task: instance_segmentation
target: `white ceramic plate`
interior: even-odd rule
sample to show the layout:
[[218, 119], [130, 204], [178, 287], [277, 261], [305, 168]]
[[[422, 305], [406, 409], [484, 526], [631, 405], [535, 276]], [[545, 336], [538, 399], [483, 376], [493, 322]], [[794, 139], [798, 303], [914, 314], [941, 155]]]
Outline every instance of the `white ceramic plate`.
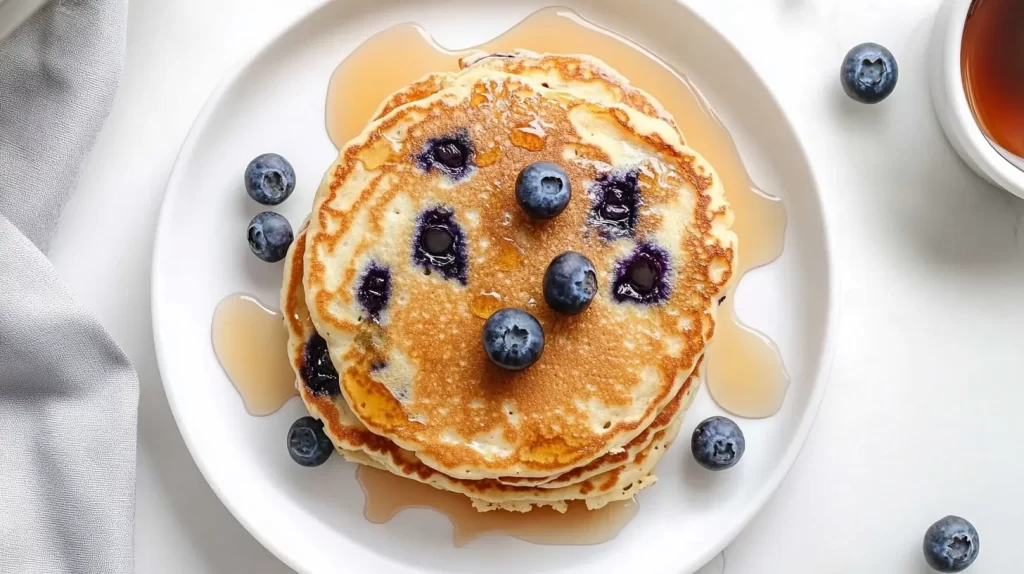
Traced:
[[697, 421], [719, 412], [703, 388], [685, 422], [680, 441], [658, 467], [659, 484], [639, 495], [640, 513], [614, 541], [599, 546], [540, 546], [499, 535], [486, 536], [461, 549], [453, 547], [446, 517], [424, 510], [406, 511], [384, 526], [368, 523], [362, 516], [363, 495], [354, 478], [354, 468], [337, 457], [315, 471], [294, 465], [285, 451], [285, 430], [304, 410], [297, 399], [269, 418], [250, 417], [218, 364], [210, 344], [211, 317], [218, 300], [232, 292], [249, 291], [268, 303], [276, 303], [282, 267], [260, 262], [248, 252], [244, 229], [259, 207], [246, 196], [240, 178], [247, 161], [265, 151], [277, 151], [292, 160], [298, 175], [298, 191], [280, 210], [297, 226], [308, 211], [316, 186], [336, 153], [325, 133], [323, 114], [327, 80], [337, 63], [366, 37], [393, 24], [412, 20], [426, 26], [443, 45], [457, 49], [486, 41], [542, 6], [541, 2], [369, 0], [331, 2], [298, 22], [225, 81], [205, 107], [184, 144], [169, 183], [159, 223], [153, 262], [153, 313], [156, 349], [167, 395], [182, 434], [203, 474], [228, 508], [271, 551], [299, 571], [584, 573], [641, 571], [646, 574], [692, 572], [715, 555], [744, 527], [782, 480], [805, 440], [824, 391], [836, 292], [819, 195], [810, 166], [792, 128], [764, 84], [728, 41], [683, 5], [671, 0], [586, 0], [562, 2], [585, 17], [643, 44], [692, 78], [732, 132], [756, 181], [786, 201], [790, 220], [785, 253], [777, 263], [748, 275], [736, 293], [740, 316], [768, 333], [779, 344], [794, 381], [781, 412], [769, 419], [743, 422], [748, 444], [744, 461], [728, 473], [706, 473], [692, 462], [686, 440]]

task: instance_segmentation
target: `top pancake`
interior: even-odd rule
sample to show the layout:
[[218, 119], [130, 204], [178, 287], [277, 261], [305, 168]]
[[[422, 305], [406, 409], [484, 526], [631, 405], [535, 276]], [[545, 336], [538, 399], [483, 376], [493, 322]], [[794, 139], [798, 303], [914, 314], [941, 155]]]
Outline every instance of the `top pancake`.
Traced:
[[[304, 286], [311, 317], [340, 375], [340, 393], [365, 427], [413, 453], [429, 467], [463, 478], [547, 477], [579, 467], [628, 444], [650, 424], [686, 382], [713, 332], [717, 299], [735, 265], [736, 237], [729, 229], [733, 217], [715, 173], [698, 154], [684, 146], [677, 130], [657, 103], [602, 64], [586, 57], [520, 54], [479, 60], [458, 73], [429, 76], [382, 105], [382, 116], [343, 149], [318, 190], [307, 234]], [[543, 355], [537, 363], [523, 372], [506, 372], [490, 364], [481, 347], [482, 309], [492, 296], [500, 299], [500, 306], [525, 308], [541, 322], [547, 339]], [[584, 253], [597, 268], [600, 291], [588, 310], [574, 317], [559, 316], [545, 306], [540, 283], [547, 265], [556, 255], [569, 250]], [[549, 222], [531, 221], [516, 204], [513, 185], [520, 169], [538, 160], [559, 163], [569, 175], [574, 193], [566, 211]], [[632, 302], [617, 283], [629, 262], [646, 253], [668, 265], [655, 302]], [[455, 235], [453, 262], [433, 261], [422, 252], [422, 230], [432, 225], [447, 225]], [[600, 216], [600, 206], [615, 190], [640, 197], [634, 216], [612, 225]]]

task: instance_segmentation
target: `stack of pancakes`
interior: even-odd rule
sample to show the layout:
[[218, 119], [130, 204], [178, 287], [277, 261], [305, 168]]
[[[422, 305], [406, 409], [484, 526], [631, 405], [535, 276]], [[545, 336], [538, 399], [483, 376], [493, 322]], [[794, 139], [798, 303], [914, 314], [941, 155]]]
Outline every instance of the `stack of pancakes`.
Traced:
[[[698, 154], [686, 147], [675, 121], [656, 100], [593, 57], [512, 52], [463, 58], [460, 71], [430, 75], [387, 98], [363, 133], [346, 145], [320, 185], [311, 214], [288, 254], [282, 295], [292, 363], [303, 400], [345, 458], [469, 497], [478, 510], [527, 511], [538, 505], [564, 511], [568, 502], [583, 499], [589, 509], [630, 497], [656, 480], [653, 469], [679, 431], [681, 419], [697, 389], [702, 354], [713, 333], [718, 300], [736, 265], [737, 239], [730, 227], [734, 218], [716, 174]], [[494, 306], [526, 309], [542, 324], [547, 341], [540, 361], [522, 372], [505, 371], [490, 363], [482, 347], [481, 330]], [[568, 250], [585, 254], [597, 268], [599, 291], [589, 308], [575, 317], [560, 315], [545, 305], [541, 282], [550, 260]], [[515, 178], [524, 167], [536, 161], [556, 162], [568, 173], [574, 195], [565, 211], [550, 221], [531, 220], [515, 203]], [[655, 292], [637, 296], [629, 287], [630, 262], [641, 252], [661, 257]], [[452, 244], [444, 257], [423, 256], [423, 234], [440, 213]]]

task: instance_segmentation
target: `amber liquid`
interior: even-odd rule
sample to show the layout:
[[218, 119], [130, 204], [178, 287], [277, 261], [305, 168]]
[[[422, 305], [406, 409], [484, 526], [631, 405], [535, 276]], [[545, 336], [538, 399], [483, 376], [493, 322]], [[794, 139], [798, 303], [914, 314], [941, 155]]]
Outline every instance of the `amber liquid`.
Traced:
[[1024, 0], [976, 0], [972, 6], [966, 22], [962, 41], [961, 64], [964, 86], [971, 108], [979, 124], [990, 139], [1008, 151], [1020, 157], [1024, 157]]
[[225, 298], [216, 306], [212, 326], [212, 335], [214, 350], [222, 367], [238, 392], [247, 411], [253, 415], [262, 416], [277, 412], [291, 397], [299, 395], [295, 386], [295, 375], [290, 366], [287, 354], [287, 335], [281, 315], [264, 307], [252, 297], [244, 294], [235, 294]]
[[637, 513], [638, 507], [634, 500], [614, 502], [598, 510], [587, 510], [583, 502], [573, 502], [564, 514], [547, 507], [537, 508], [527, 513], [496, 511], [481, 513], [473, 508], [468, 498], [462, 495], [436, 489], [430, 486], [380, 470], [360, 465], [356, 473], [366, 496], [365, 517], [373, 523], [385, 523], [405, 508], [429, 508], [445, 514], [453, 524], [453, 541], [456, 546], [462, 546], [487, 533], [503, 533], [532, 543], [578, 545], [602, 543], [613, 539]]
[[[779, 410], [790, 381], [776, 346], [765, 336], [740, 323], [734, 311], [732, 294], [743, 273], [774, 260], [782, 253], [786, 216], [782, 202], [761, 192], [750, 179], [730, 135], [693, 86], [679, 74], [638, 45], [590, 23], [565, 8], [548, 8], [535, 13], [502, 35], [469, 51], [449, 51], [436, 44], [421, 27], [411, 24], [398, 25], [369, 38], [338, 66], [329, 83], [326, 117], [327, 133], [338, 149], [361, 132], [387, 96], [431, 72], [458, 71], [458, 59], [477, 49], [496, 52], [524, 49], [544, 53], [583, 53], [595, 56], [627, 75], [632, 84], [653, 94], [677, 120], [687, 144], [700, 151], [717, 170], [736, 215], [734, 229], [740, 239], [740, 259], [720, 311], [714, 341], [707, 352], [707, 384], [715, 400], [730, 413], [747, 417], [766, 417]], [[358, 476], [367, 495], [366, 514], [371, 521], [384, 522], [405, 507], [430, 507], [447, 514], [455, 526], [456, 543], [465, 542], [485, 532], [499, 531], [538, 543], [601, 543], [614, 537], [637, 511], [632, 502], [616, 504], [594, 512], [575, 505], [565, 516], [546, 509], [523, 514], [502, 512], [476, 513], [463, 497], [367, 468], [360, 468]], [[470, 303], [473, 314], [486, 318], [500, 301], [498, 294], [481, 294]], [[510, 261], [516, 257], [515, 249], [509, 249]]]

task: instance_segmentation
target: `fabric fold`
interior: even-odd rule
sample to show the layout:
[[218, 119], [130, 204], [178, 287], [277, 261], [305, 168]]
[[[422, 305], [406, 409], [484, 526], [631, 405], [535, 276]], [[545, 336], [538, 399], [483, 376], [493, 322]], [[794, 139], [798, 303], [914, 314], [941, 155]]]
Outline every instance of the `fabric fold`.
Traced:
[[37, 573], [115, 573], [132, 572], [138, 382], [130, 361], [101, 326], [77, 301], [44, 254], [79, 170], [111, 107], [124, 58], [126, 0], [57, 0], [49, 3], [0, 43], [0, 438], [0, 511], [0, 572]]

